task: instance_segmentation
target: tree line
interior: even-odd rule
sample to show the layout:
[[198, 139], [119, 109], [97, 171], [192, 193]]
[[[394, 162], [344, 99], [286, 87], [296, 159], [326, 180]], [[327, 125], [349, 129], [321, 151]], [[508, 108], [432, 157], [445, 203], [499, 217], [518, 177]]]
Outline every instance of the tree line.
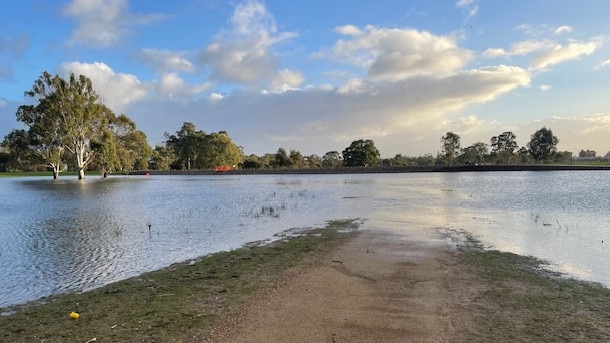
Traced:
[[[329, 151], [321, 157], [314, 155], [303, 156], [298, 150], [286, 151], [282, 146], [274, 153], [245, 156], [243, 148], [236, 145], [225, 131], [209, 133], [199, 130], [191, 122], [185, 122], [179, 130], [172, 134], [165, 132], [165, 142], [153, 149], [149, 146], [145, 133], [137, 129], [136, 124], [124, 114], [117, 115], [104, 105], [95, 91], [91, 80], [85, 76], [71, 74], [66, 78], [45, 72], [34, 82], [33, 88], [25, 93], [35, 104], [19, 106], [15, 118], [26, 127], [11, 131], [0, 144], [0, 171], [23, 170], [51, 170], [54, 178], [58, 178], [61, 172], [68, 170], [77, 170], [79, 179], [85, 178], [85, 170], [97, 170], [104, 174], [118, 172], [126, 173], [135, 170], [171, 170], [211, 169], [220, 166], [251, 169], [268, 168], [291, 168], [391, 166], [474, 164], [496, 164], [558, 162], [565, 162], [571, 158], [571, 152], [557, 152], [558, 138], [546, 127], [535, 132], [525, 147], [518, 148], [515, 134], [509, 131], [491, 138], [489, 144], [481, 142], [462, 148], [459, 135], [448, 131], [441, 139], [440, 150], [436, 156], [428, 155], [416, 157], [397, 155], [392, 158], [381, 159], [379, 151], [370, 139], [355, 140], [341, 152]], [[595, 152], [582, 150], [581, 155], [594, 156]]]

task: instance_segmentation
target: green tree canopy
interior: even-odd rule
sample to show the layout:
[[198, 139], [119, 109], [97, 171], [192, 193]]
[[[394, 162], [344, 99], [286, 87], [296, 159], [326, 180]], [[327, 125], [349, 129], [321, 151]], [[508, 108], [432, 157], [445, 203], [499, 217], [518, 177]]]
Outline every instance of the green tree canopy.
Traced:
[[[215, 133], [207, 134], [202, 130], [197, 130], [194, 124], [186, 121], [178, 132], [174, 135], [165, 134], [166, 138], [166, 146], [173, 151], [173, 154], [178, 158], [177, 163], [181, 168], [189, 170], [193, 168], [202, 169], [210, 169], [216, 166], [235, 166], [241, 161], [242, 155], [242, 151], [231, 139], [226, 131], [222, 131]], [[157, 155], [160, 159], [161, 150], [158, 149]]]
[[326, 153], [325, 153], [322, 158], [322, 162], [321, 162], [323, 167], [338, 167], [342, 165], [342, 158], [341, 154], [337, 151], [330, 151]]
[[55, 179], [65, 165], [64, 160], [68, 152], [74, 158], [79, 179], [83, 179], [85, 175], [85, 168], [93, 161], [95, 153], [91, 145], [92, 141], [100, 140], [106, 126], [113, 114], [106, 106], [99, 102], [99, 98], [90, 79], [83, 75], [76, 76], [72, 73], [67, 80], [58, 75], [54, 76], [45, 71], [35, 82], [31, 90], [24, 94], [38, 102], [34, 105], [21, 105], [16, 113], [17, 119], [28, 127], [28, 147], [49, 166], [53, 169]]
[[447, 132], [441, 139], [441, 153], [443, 161], [447, 166], [453, 164], [460, 150], [460, 136], [452, 132]]
[[505, 163], [509, 164], [511, 159], [514, 157], [514, 151], [518, 148], [518, 144], [516, 142], [516, 136], [512, 131], [507, 131], [497, 136], [493, 136], [490, 141], [492, 149], [492, 152], [496, 154], [499, 163]]
[[380, 154], [378, 150], [375, 146], [373, 140], [364, 140], [360, 139], [352, 142], [350, 146], [343, 150], [342, 154], [343, 158], [343, 162], [345, 166], [373, 166], [378, 164], [380, 159]]
[[543, 161], [547, 161], [552, 160], [557, 151], [557, 145], [559, 141], [557, 137], [553, 134], [552, 130], [544, 127], [537, 131], [532, 135], [528, 145], [530, 155], [538, 162]]

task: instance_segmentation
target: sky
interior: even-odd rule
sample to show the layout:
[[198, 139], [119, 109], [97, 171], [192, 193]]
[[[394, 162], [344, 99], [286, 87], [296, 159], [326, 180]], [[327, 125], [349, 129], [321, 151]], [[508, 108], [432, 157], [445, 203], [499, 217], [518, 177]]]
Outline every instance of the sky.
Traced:
[[546, 126], [559, 138], [559, 151], [595, 150], [599, 156], [610, 152], [610, 20], [610, 2], [605, 0], [532, 0], [514, 1], [480, 0], [320, 0], [298, 1], [274, 0], [185, 0], [163, 1], [135, 0], [0, 0], [0, 138], [23, 125], [15, 120], [16, 108], [33, 100], [23, 96], [44, 71], [67, 77], [71, 72], [91, 78], [102, 101], [117, 114], [127, 114], [147, 136], [151, 146], [164, 143], [164, 132], [175, 133], [187, 121], [207, 133], [225, 131], [248, 154], [274, 153], [280, 148], [321, 156], [330, 151], [341, 151], [357, 139], [372, 139], [382, 156], [438, 154], [441, 137], [450, 130], [460, 136], [462, 148], [509, 131], [516, 133], [518, 146], [525, 146], [535, 131]]

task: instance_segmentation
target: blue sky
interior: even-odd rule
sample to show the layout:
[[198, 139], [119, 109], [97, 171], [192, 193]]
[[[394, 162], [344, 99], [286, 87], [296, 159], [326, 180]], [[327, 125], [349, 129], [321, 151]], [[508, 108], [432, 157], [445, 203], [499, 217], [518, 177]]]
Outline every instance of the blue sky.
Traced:
[[71, 72], [91, 78], [104, 103], [117, 113], [125, 113], [146, 133], [152, 146], [163, 142], [163, 132], [176, 132], [186, 120], [209, 133], [224, 130], [249, 154], [274, 153], [280, 147], [298, 150], [305, 155], [341, 151], [356, 139], [373, 139], [382, 156], [436, 154], [443, 134], [450, 130], [460, 135], [464, 147], [510, 130], [516, 133], [518, 145], [524, 146], [533, 132], [546, 125], [560, 138], [559, 150], [594, 149], [602, 156], [610, 150], [610, 23], [607, 19], [610, 2], [603, 0], [571, 1], [532, 0], [524, 1], [445, 0], [323, 1], [248, 0], [244, 1], [201, 0], [152, 1], [146, 0], [0, 1], [0, 137], [21, 126], [15, 120], [16, 107], [28, 101], [23, 95], [44, 70], [66, 76]]

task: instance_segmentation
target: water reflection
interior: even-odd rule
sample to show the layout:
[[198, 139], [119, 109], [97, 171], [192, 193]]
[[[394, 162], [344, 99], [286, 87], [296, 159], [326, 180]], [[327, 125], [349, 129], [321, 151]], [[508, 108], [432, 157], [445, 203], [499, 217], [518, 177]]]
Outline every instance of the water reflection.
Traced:
[[247, 242], [268, 239], [281, 230], [290, 228], [322, 225], [326, 220], [350, 218], [367, 218], [367, 225], [406, 234], [433, 228], [469, 231], [488, 245], [503, 250], [538, 256], [551, 261], [557, 269], [588, 279], [610, 284], [610, 242], [606, 213], [609, 207], [607, 172], [592, 172], [439, 173], [374, 175], [216, 176], [119, 177], [106, 179], [89, 179], [83, 182], [67, 179], [53, 181], [35, 178], [0, 179], [0, 276], [0, 306], [22, 302], [57, 292], [84, 290], [212, 252], [236, 248]]

